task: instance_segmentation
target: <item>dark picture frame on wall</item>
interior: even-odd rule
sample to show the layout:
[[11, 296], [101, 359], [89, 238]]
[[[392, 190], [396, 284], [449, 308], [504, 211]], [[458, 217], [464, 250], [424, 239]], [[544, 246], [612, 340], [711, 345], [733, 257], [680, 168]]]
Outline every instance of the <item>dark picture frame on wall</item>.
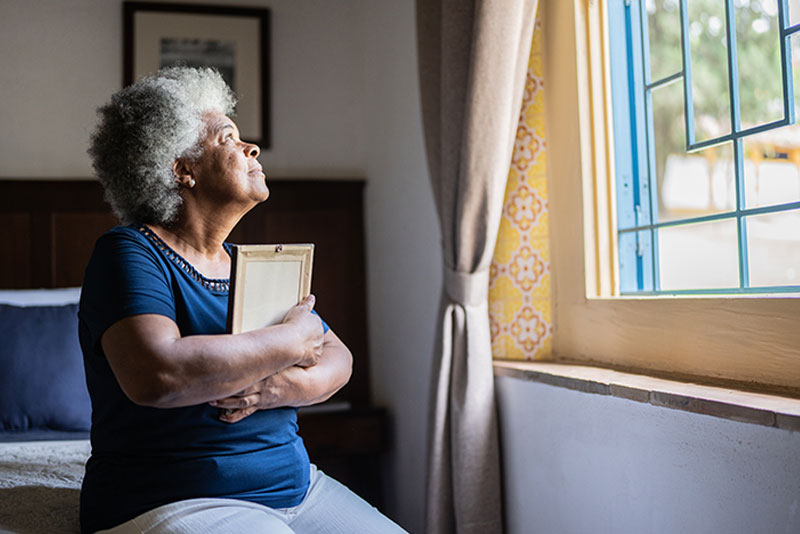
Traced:
[[264, 150], [271, 147], [270, 101], [270, 9], [226, 6], [124, 1], [123, 6], [123, 83], [126, 87], [141, 76], [155, 73], [159, 68], [174, 65], [215, 67], [239, 97], [236, 111], [236, 121], [243, 139], [259, 144]]

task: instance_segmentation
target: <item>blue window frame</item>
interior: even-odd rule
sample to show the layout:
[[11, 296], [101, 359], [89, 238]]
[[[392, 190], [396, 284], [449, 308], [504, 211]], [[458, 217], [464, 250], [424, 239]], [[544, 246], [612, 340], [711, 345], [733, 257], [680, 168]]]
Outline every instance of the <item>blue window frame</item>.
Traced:
[[[789, 160], [800, 154], [800, 140], [790, 150], [764, 141], [766, 134], [795, 123], [795, 102], [792, 63], [792, 37], [800, 37], [800, 24], [790, 24], [788, 0], [772, 0], [774, 8], [761, 0], [741, 13], [743, 2], [731, 0], [695, 0], [691, 10], [688, 0], [609, 0], [608, 11], [612, 98], [615, 143], [617, 220], [621, 294], [686, 294], [800, 292], [800, 225], [797, 229], [798, 240], [783, 246], [771, 236], [748, 239], [748, 226], [759, 229], [757, 233], [786, 231], [800, 215], [800, 195], [781, 193], [780, 199], [757, 202], [753, 183], [758, 172], [766, 178], [769, 168], [791, 175], [783, 183], [791, 184], [792, 171], [800, 185], [800, 159], [791, 164]], [[760, 274], [774, 249], [792, 252], [780, 260], [780, 277]], [[672, 41], [659, 41], [651, 54], [651, 28], [660, 29], [659, 36], [670, 34]], [[712, 264], [704, 275], [683, 284], [681, 276], [693, 277], [692, 270], [703, 271], [703, 262]], [[744, 82], [750, 75], [745, 71], [757, 65], [763, 80]], [[667, 150], [682, 128], [683, 137], [678, 152]], [[744, 102], [755, 102], [759, 108], [756, 119]], [[744, 51], [759, 54], [739, 57], [740, 40]], [[757, 276], [751, 278], [751, 265], [756, 265]], [[771, 93], [767, 79], [774, 73]], [[794, 264], [799, 272], [795, 283]], [[661, 26], [652, 24], [658, 16]]]

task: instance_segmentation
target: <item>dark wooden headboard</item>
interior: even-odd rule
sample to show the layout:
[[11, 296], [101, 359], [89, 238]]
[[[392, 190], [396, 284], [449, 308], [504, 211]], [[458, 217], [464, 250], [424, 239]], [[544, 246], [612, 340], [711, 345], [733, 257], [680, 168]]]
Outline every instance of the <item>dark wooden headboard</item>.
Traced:
[[[232, 243], [316, 243], [312, 289], [317, 296], [317, 310], [350, 348], [354, 357], [354, 372], [350, 382], [336, 397], [358, 405], [366, 405], [369, 401], [363, 211], [363, 180], [278, 180], [270, 182], [270, 198], [246, 215], [228, 238]], [[117, 223], [103, 197], [99, 183], [91, 180], [0, 180], [0, 226], [2, 230], [3, 260], [0, 264], [0, 287], [5, 288], [46, 288], [79, 286], [96, 238]]]

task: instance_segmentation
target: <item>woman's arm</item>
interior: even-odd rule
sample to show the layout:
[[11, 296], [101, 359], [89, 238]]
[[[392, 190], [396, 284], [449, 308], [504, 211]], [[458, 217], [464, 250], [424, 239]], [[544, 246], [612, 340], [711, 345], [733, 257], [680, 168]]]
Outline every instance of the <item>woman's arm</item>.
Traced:
[[233, 396], [210, 403], [224, 410], [219, 419], [231, 423], [236, 422], [259, 410], [288, 406], [297, 407], [315, 404], [325, 401], [348, 382], [352, 372], [352, 356], [349, 350], [333, 331], [329, 330], [324, 337], [323, 353], [316, 365], [309, 367], [292, 366], [274, 374]]
[[230, 396], [288, 367], [316, 365], [323, 353], [324, 337], [320, 319], [311, 312], [315, 301], [312, 295], [289, 312], [281, 324], [238, 335], [202, 335], [182, 337], [175, 322], [162, 315], [149, 314], [132, 316], [114, 323], [102, 336], [101, 343], [108, 361], [123, 391], [135, 403], [152, 407], [167, 408], [194, 405]]

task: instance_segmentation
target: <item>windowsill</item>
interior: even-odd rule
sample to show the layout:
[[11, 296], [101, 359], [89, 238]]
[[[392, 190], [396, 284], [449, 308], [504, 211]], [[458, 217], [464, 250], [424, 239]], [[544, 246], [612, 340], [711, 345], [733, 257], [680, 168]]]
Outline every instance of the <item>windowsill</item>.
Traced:
[[544, 362], [500, 361], [494, 360], [494, 375], [516, 378], [594, 394], [607, 395], [658, 406], [794, 431], [800, 431], [800, 399], [687, 383], [593, 367], [558, 363]]

